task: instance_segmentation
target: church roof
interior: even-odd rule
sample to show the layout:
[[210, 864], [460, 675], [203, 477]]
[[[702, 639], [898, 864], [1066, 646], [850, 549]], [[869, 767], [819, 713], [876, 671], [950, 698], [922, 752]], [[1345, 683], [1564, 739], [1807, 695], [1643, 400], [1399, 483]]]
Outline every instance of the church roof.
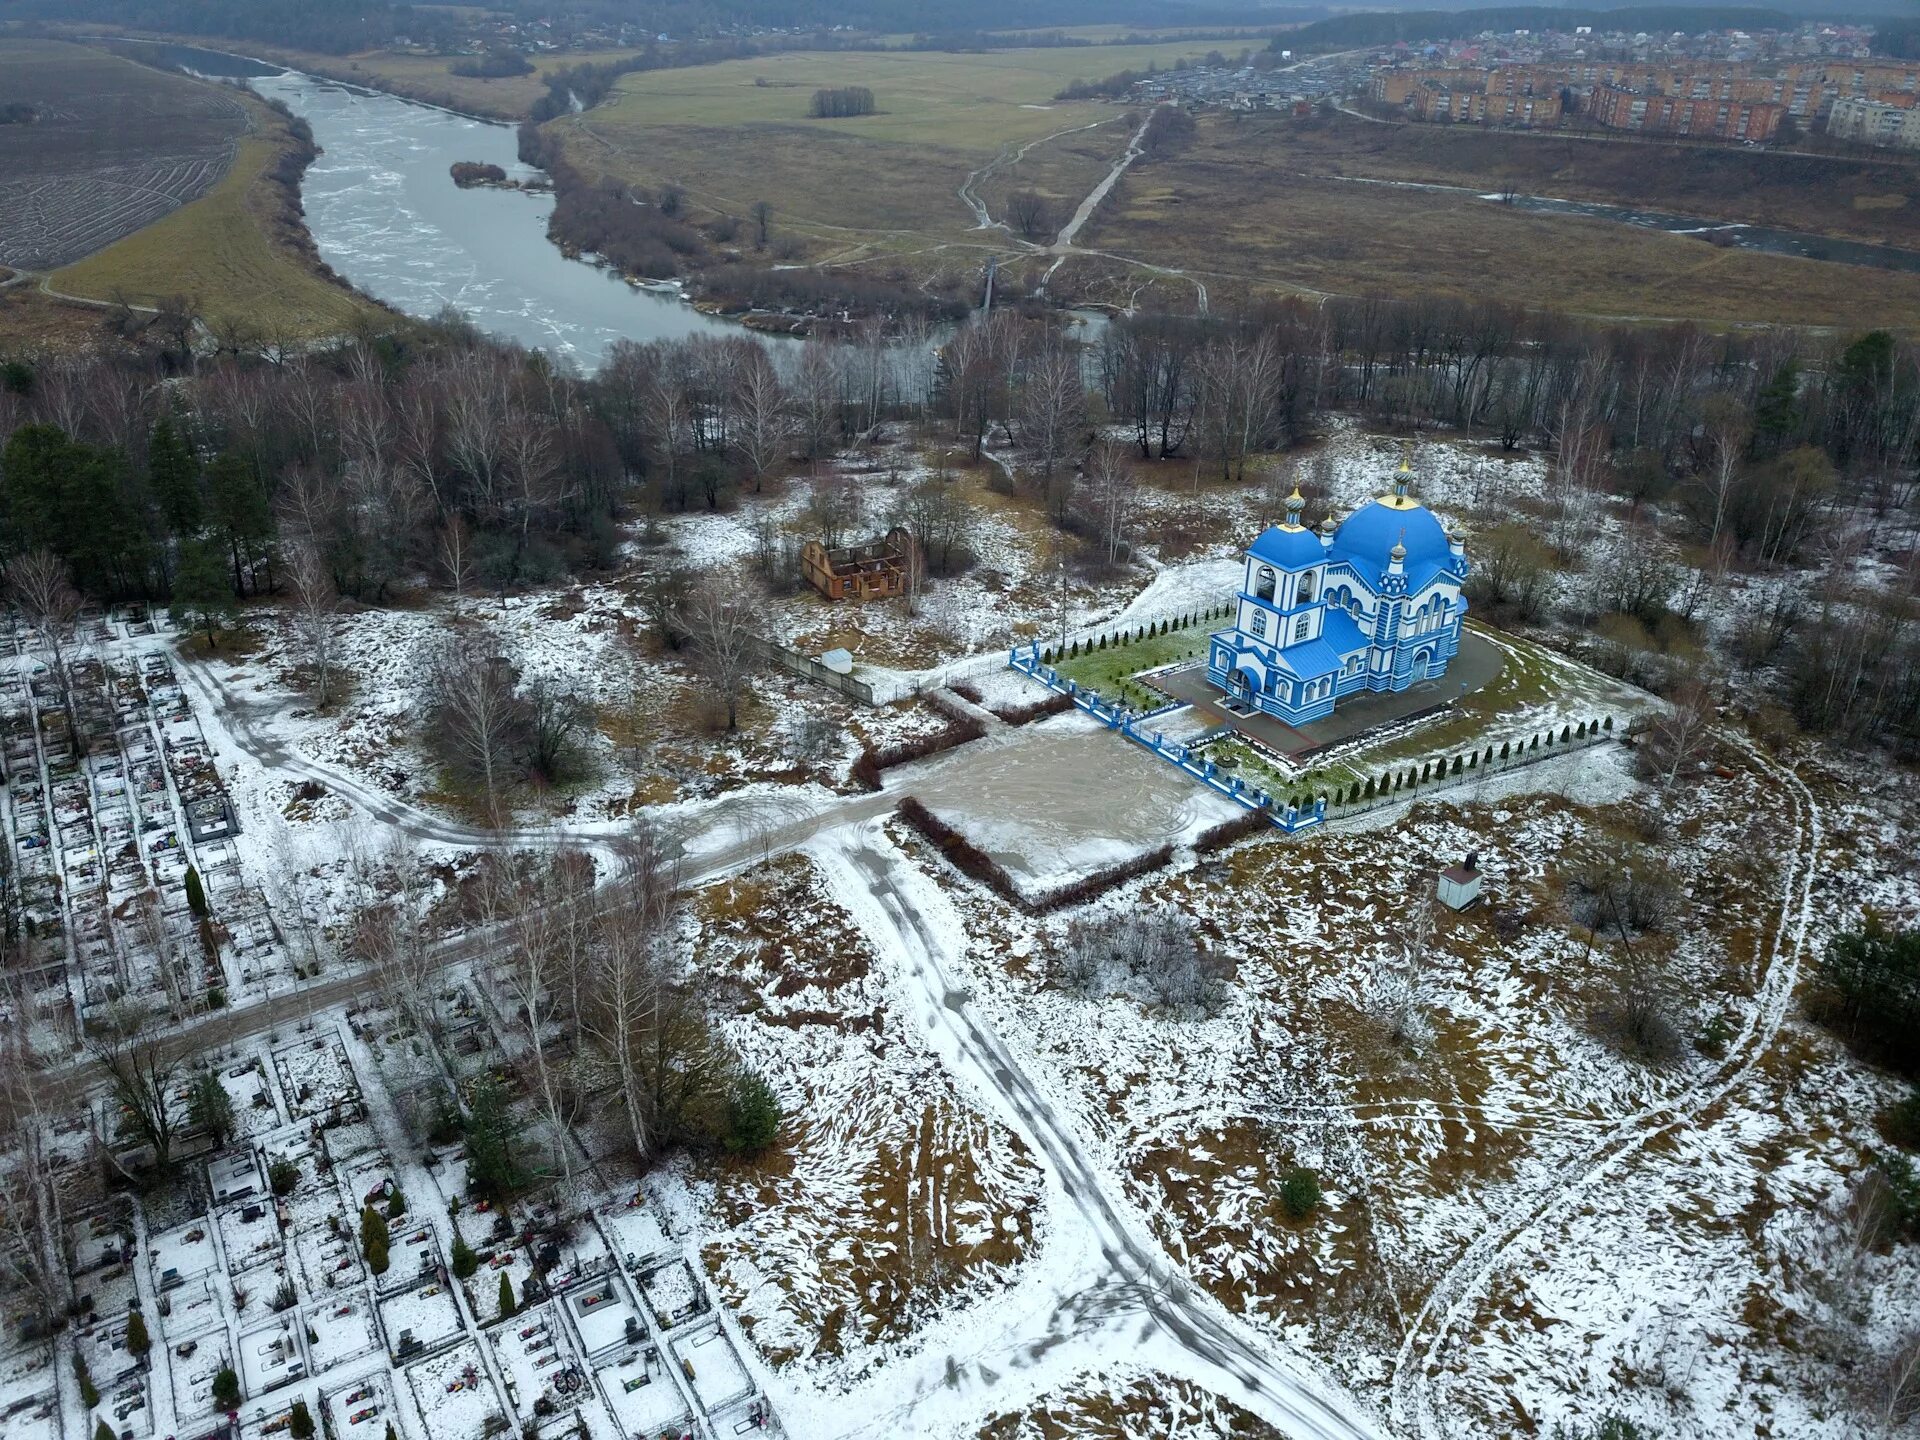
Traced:
[[1325, 546], [1312, 531], [1300, 527], [1271, 526], [1255, 540], [1248, 553], [1254, 557], [1283, 570], [1300, 571], [1322, 563], [1327, 557]]
[[1370, 580], [1386, 570], [1396, 544], [1405, 547], [1404, 567], [1410, 590], [1421, 588], [1436, 572], [1451, 567], [1452, 557], [1448, 537], [1440, 521], [1427, 508], [1405, 495], [1389, 495], [1369, 502], [1348, 516], [1336, 529], [1330, 558], [1349, 562]]
[[1368, 642], [1362, 631], [1346, 610], [1329, 606], [1324, 618], [1322, 630], [1323, 638], [1338, 652], [1344, 655], [1366, 647]]

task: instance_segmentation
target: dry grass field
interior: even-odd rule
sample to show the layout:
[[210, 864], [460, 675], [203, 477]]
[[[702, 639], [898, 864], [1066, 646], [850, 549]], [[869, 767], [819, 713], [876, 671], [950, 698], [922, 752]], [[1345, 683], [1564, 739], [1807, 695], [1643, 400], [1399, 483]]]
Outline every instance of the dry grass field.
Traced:
[[[1028, 164], [1055, 168], [1030, 182], [1065, 196], [1093, 182], [1124, 146], [1120, 109], [1106, 104], [1053, 102], [1052, 96], [1072, 80], [1172, 61], [1195, 49], [1191, 43], [999, 51], [983, 54], [868, 52], [782, 54], [695, 68], [640, 73], [624, 77], [614, 98], [591, 112], [554, 123], [572, 161], [586, 169], [643, 185], [681, 184], [698, 204], [739, 215], [763, 199], [788, 223], [821, 238], [907, 251], [923, 240], [984, 239], [957, 193], [969, 173], [1029, 145]], [[875, 91], [879, 113], [859, 118], [810, 121], [806, 112], [814, 89], [863, 85]], [[1052, 162], [1045, 156], [1047, 137], [1088, 126], [1099, 128], [1066, 137], [1074, 145]], [[986, 188], [997, 204], [1008, 182]]]
[[[528, 57], [535, 69], [527, 75], [490, 78], [454, 76], [449, 67], [459, 59], [468, 58], [381, 51], [342, 56], [264, 46], [254, 42], [234, 42], [230, 48], [313, 74], [383, 90], [400, 96], [485, 117], [510, 121], [525, 119], [532, 105], [546, 93], [544, 77], [556, 70], [583, 63], [609, 63], [630, 56], [634, 51], [614, 50], [587, 53], [559, 52]], [[219, 49], [219, 42], [195, 42]]]
[[54, 41], [0, 39], [0, 96], [37, 107], [32, 123], [0, 126], [0, 260], [25, 270], [53, 269], [96, 251], [205, 193], [226, 172], [248, 123], [245, 109], [232, 93], [180, 76], [168, 75], [96, 49]]
[[245, 97], [252, 128], [240, 142], [233, 165], [219, 183], [198, 200], [51, 277], [52, 287], [64, 293], [101, 301], [123, 295], [135, 304], [152, 304], [165, 297], [187, 296], [194, 310], [212, 324], [238, 323], [261, 335], [304, 338], [341, 333], [374, 309], [347, 289], [318, 275], [299, 246], [304, 234], [286, 207], [285, 192], [270, 180], [270, 172], [291, 141], [283, 117], [255, 99]]
[[1298, 121], [1262, 117], [1214, 127], [1214, 146], [1220, 155], [1242, 154], [1303, 175], [1361, 177], [1466, 186], [1491, 191], [1507, 181], [1523, 192], [1575, 199], [1645, 206], [1712, 218], [1772, 225], [1897, 246], [1920, 247], [1920, 165], [1893, 155], [1873, 159], [1833, 158], [1736, 147], [1501, 132], [1465, 125], [1383, 125], [1339, 116]]
[[1173, 267], [1190, 267], [1221, 298], [1237, 292], [1497, 298], [1525, 306], [1621, 320], [1696, 320], [1713, 324], [1788, 324], [1835, 328], [1920, 327], [1920, 276], [1714, 247], [1696, 238], [1650, 232], [1608, 221], [1526, 213], [1473, 197], [1305, 175], [1283, 129], [1208, 119], [1190, 150], [1131, 171], [1081, 241], [1089, 248]]

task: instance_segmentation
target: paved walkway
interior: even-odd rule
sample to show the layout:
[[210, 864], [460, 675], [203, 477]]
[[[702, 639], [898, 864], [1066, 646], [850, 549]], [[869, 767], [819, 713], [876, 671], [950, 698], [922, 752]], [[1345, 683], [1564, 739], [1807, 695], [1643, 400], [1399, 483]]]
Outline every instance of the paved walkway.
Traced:
[[1333, 715], [1295, 727], [1266, 714], [1236, 715], [1223, 708], [1221, 692], [1207, 680], [1204, 664], [1148, 677], [1143, 681], [1171, 698], [1189, 703], [1208, 729], [1222, 724], [1274, 751], [1292, 758], [1352, 738], [1482, 688], [1500, 675], [1505, 657], [1499, 646], [1470, 629], [1463, 634], [1460, 649], [1443, 678], [1419, 682], [1404, 691], [1363, 695], [1338, 702]]

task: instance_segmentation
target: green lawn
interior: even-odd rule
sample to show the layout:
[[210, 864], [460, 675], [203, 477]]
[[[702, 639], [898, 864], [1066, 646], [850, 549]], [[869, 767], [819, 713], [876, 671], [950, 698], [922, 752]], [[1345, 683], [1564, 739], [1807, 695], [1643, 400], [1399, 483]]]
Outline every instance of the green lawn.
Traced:
[[1643, 692], [1524, 639], [1479, 626], [1474, 627], [1505, 650], [1505, 665], [1496, 679], [1460, 700], [1449, 714], [1290, 779], [1253, 747], [1237, 739], [1221, 740], [1208, 748], [1208, 753], [1223, 769], [1277, 796], [1339, 792], [1356, 783], [1431, 762], [1450, 764], [1452, 758], [1507, 743], [1519, 747], [1541, 732], [1613, 717], [1615, 734], [1623, 734], [1629, 718], [1654, 702]]
[[[1134, 46], [1060, 47], [969, 53], [895, 52], [791, 52], [701, 66], [640, 72], [623, 77], [613, 100], [589, 113], [588, 127], [618, 145], [623, 139], [644, 147], [646, 132], [656, 127], [798, 126], [817, 131], [984, 155], [1064, 128], [1117, 117], [1118, 108], [1089, 102], [1055, 103], [1053, 96], [1075, 78], [1096, 79], [1121, 70], [1168, 64], [1185, 55], [1205, 53], [1205, 43], [1163, 42]], [[861, 85], [874, 91], [878, 114], [830, 121], [808, 119], [808, 105], [815, 89]]]
[[1218, 616], [1194, 624], [1121, 644], [1110, 644], [1058, 662], [1055, 667], [1059, 674], [1111, 701], [1121, 701], [1150, 708], [1162, 702], [1163, 697], [1130, 680], [1138, 672], [1197, 658], [1205, 653], [1209, 635], [1224, 623]]

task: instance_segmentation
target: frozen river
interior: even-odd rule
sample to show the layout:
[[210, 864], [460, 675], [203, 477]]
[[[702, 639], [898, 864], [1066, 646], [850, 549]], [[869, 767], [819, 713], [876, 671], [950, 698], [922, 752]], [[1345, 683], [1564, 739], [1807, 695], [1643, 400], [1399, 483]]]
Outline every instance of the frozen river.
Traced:
[[731, 322], [704, 315], [671, 290], [641, 290], [599, 266], [566, 257], [546, 236], [554, 200], [550, 194], [455, 186], [448, 172], [457, 161], [492, 163], [521, 178], [534, 173], [519, 164], [515, 129], [233, 55], [179, 46], [151, 46], [185, 70], [245, 82], [309, 122], [321, 151], [301, 185], [307, 224], [322, 258], [358, 289], [413, 317], [429, 318], [451, 305], [488, 333], [569, 357], [584, 370], [596, 370], [611, 343], [747, 333]]

